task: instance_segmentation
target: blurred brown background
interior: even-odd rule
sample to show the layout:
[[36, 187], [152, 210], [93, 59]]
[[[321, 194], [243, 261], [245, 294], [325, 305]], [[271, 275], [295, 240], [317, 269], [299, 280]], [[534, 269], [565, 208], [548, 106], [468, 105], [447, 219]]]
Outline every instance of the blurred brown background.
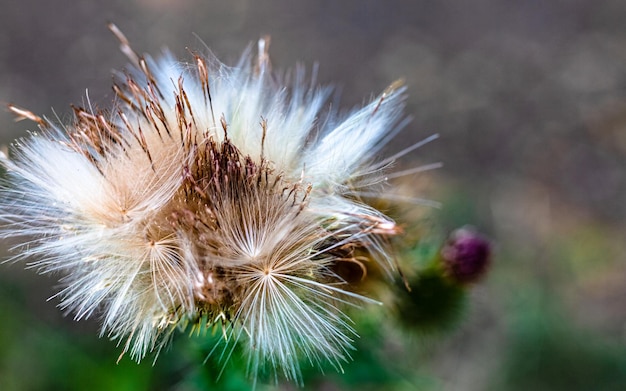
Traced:
[[[233, 64], [247, 45], [266, 33], [272, 36], [271, 54], [275, 68], [320, 64], [319, 81], [338, 85], [343, 107], [357, 106], [398, 78], [406, 79], [410, 95], [406, 112], [414, 119], [390, 148], [396, 149], [436, 132], [442, 137], [414, 154], [420, 162], [444, 161], [445, 167], [434, 173], [434, 189], [428, 196], [444, 203], [436, 215], [447, 230], [470, 222], [492, 237], [498, 251], [491, 277], [475, 288], [464, 326], [437, 343], [407, 342], [403, 355], [407, 346], [419, 346], [419, 359], [406, 361], [395, 389], [460, 390], [551, 390], [626, 389], [626, 252], [626, 1], [613, 0], [509, 0], [437, 1], [417, 0], [217, 1], [185, 0], [81, 1], [3, 0], [0, 10], [0, 103], [15, 103], [43, 115], [70, 120], [69, 103], [83, 104], [86, 88], [93, 103], [107, 108], [113, 98], [110, 74], [127, 63], [105, 23], [112, 21], [122, 29], [138, 52], [156, 54], [166, 46], [181, 58], [190, 58], [186, 48], [204, 50], [206, 44], [224, 63]], [[75, 324], [55, 308], [56, 300], [45, 301], [54, 291], [55, 280], [22, 271], [22, 265], [3, 265], [0, 272], [0, 389], [79, 389], [97, 378], [101, 389], [183, 389], [184, 369], [172, 370], [171, 387], [156, 379], [148, 362], [139, 367], [125, 362], [115, 367], [116, 351], [109, 341], [95, 346], [97, 323]], [[31, 122], [15, 123], [9, 111], [0, 110], [0, 142], [4, 145], [36, 128]], [[321, 380], [320, 389], [352, 389], [345, 380]], [[407, 375], [407, 367], [415, 366], [415, 376]], [[82, 370], [71, 362], [90, 363]], [[358, 362], [345, 369], [355, 373]]]

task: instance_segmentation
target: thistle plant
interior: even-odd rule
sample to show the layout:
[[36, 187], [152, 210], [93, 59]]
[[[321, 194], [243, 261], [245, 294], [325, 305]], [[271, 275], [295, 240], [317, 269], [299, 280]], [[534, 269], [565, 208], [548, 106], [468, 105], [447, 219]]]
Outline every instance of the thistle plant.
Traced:
[[405, 88], [397, 82], [363, 107], [344, 116], [333, 111], [327, 101], [332, 90], [306, 81], [305, 72], [299, 68], [289, 76], [272, 71], [267, 50], [268, 39], [260, 39], [257, 59], [247, 52], [236, 66], [228, 68], [211, 55], [191, 54], [189, 63], [180, 63], [167, 53], [157, 59], [136, 54], [116, 26], [110, 26], [133, 65], [115, 78], [116, 105], [108, 112], [91, 107], [74, 107], [74, 121], [64, 126], [13, 105], [9, 107], [17, 116], [37, 122], [39, 130], [13, 144], [9, 153], [0, 159], [7, 174], [0, 188], [3, 237], [20, 239], [13, 260], [29, 259], [44, 273], [61, 273], [60, 306], [79, 319], [101, 316], [102, 334], [122, 343], [122, 351], [138, 361], [151, 352], [156, 356], [177, 329], [207, 330], [221, 329], [226, 345], [239, 342], [247, 353], [249, 370], [253, 378], [265, 365], [298, 382], [301, 358], [315, 365], [328, 361], [339, 370], [349, 356], [356, 333], [344, 311], [348, 307], [375, 303], [359, 284], [351, 284], [342, 264], [356, 266], [362, 280], [373, 266], [392, 276], [398, 273], [391, 239], [403, 232], [399, 225], [373, 206], [375, 200], [390, 197], [387, 179], [393, 161], [423, 144], [419, 143], [385, 159], [376, 157], [406, 122], [403, 113]]
[[[416, 256], [421, 259], [417, 272], [401, 281], [397, 281], [394, 298], [400, 323], [410, 330], [418, 331], [421, 335], [432, 334], [438, 334], [454, 329], [458, 324], [466, 304], [469, 288], [485, 276], [488, 271], [492, 255], [491, 242], [470, 225], [452, 231], [443, 245], [433, 246], [438, 250], [426, 256]], [[419, 244], [415, 250], [408, 253], [414, 257], [419, 249]]]

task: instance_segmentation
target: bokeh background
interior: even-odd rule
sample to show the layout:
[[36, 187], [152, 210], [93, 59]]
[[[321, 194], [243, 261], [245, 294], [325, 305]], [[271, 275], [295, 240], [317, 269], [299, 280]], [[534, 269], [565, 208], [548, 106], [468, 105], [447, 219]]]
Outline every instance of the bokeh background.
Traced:
[[[319, 81], [338, 85], [344, 107], [357, 106], [398, 78], [403, 78], [410, 89], [406, 112], [414, 119], [389, 150], [396, 150], [437, 132], [442, 137], [399, 163], [403, 166], [442, 161], [446, 166], [427, 176], [413, 176], [409, 185], [443, 204], [441, 209], [423, 211], [439, 233], [470, 223], [492, 238], [496, 253], [489, 277], [473, 288], [460, 326], [436, 337], [399, 329], [384, 310], [356, 323], [361, 334], [354, 362], [345, 366], [345, 374], [306, 372], [306, 389], [341, 390], [626, 390], [626, 3], [622, 0], [482, 0], [466, 1], [342, 0], [291, 1], [287, 0], [139, 0], [85, 1], [2, 0], [0, 11], [0, 103], [14, 103], [40, 114], [68, 122], [71, 118], [70, 103], [83, 104], [86, 89], [92, 103], [106, 108], [113, 98], [110, 72], [127, 64], [105, 24], [112, 20], [124, 31], [137, 51], [156, 54], [166, 46], [180, 57], [189, 58], [187, 48], [212, 51], [227, 64], [233, 64], [247, 45], [266, 33], [272, 36], [271, 56], [276, 69], [319, 62]], [[0, 267], [0, 390], [246, 390], [243, 365], [228, 364], [220, 381], [214, 382], [220, 367], [211, 361], [201, 366], [211, 339], [176, 338], [174, 345], [153, 367], [150, 358], [138, 365], [126, 358], [115, 364], [120, 349], [105, 338], [99, 339], [96, 321], [76, 322], [56, 309], [56, 277], [43, 277], [14, 264]], [[8, 110], [0, 110], [0, 144], [6, 144], [36, 128], [31, 122], [15, 122]], [[293, 384], [279, 384], [281, 389], [296, 389]]]

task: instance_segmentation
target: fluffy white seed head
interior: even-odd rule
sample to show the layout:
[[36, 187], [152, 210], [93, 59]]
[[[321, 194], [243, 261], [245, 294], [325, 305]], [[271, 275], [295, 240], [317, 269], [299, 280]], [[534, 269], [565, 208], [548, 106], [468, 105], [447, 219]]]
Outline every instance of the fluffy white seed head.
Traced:
[[61, 304], [79, 319], [101, 314], [103, 320], [102, 333], [123, 342], [123, 350], [139, 361], [150, 351], [158, 352], [176, 326], [204, 327], [218, 322], [225, 328], [225, 335], [246, 344], [252, 375], [265, 365], [279, 369], [288, 378], [299, 379], [299, 358], [315, 364], [327, 360], [339, 368], [348, 357], [355, 334], [341, 308], [370, 300], [355, 293], [340, 270], [343, 263], [376, 263], [389, 272], [395, 267], [387, 240], [401, 231], [392, 220], [359, 198], [358, 193], [380, 196], [383, 175], [374, 155], [397, 130], [402, 118], [404, 86], [394, 85], [361, 109], [342, 117], [325, 113], [330, 89], [309, 87], [301, 70], [290, 80], [278, 77], [270, 69], [265, 40], [261, 40], [258, 60], [246, 54], [235, 68], [226, 67], [211, 56], [194, 55], [190, 63], [178, 63], [168, 53], [158, 60], [136, 56], [120, 33], [114, 29], [135, 66], [118, 77], [116, 106], [109, 112], [75, 107], [75, 122], [64, 127], [13, 106], [11, 110], [38, 123], [40, 130], [14, 144], [9, 157], [1, 158], [8, 175], [0, 190], [4, 237], [21, 237], [17, 258], [32, 258], [44, 272], [62, 272]]

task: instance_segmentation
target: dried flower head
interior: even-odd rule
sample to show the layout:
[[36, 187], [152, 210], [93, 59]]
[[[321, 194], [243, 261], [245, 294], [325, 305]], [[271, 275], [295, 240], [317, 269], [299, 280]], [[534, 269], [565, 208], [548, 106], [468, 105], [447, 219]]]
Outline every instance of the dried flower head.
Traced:
[[396, 223], [360, 198], [382, 196], [386, 168], [398, 155], [375, 162], [374, 155], [396, 134], [403, 122], [403, 86], [394, 84], [366, 106], [344, 117], [324, 110], [330, 89], [309, 87], [301, 69], [283, 80], [270, 70], [266, 38], [259, 41], [259, 58], [254, 62], [247, 53], [235, 68], [223, 66], [214, 57], [195, 54], [191, 64], [181, 64], [167, 54], [159, 60], [138, 56], [115, 26], [110, 26], [135, 66], [117, 77], [115, 108], [109, 112], [74, 107], [75, 121], [67, 126], [57, 125], [26, 110], [10, 106], [17, 115], [36, 121], [41, 130], [13, 145], [10, 157], [1, 157], [7, 176], [1, 188], [1, 219], [7, 224], [3, 236], [24, 238], [17, 259], [34, 258], [43, 272], [63, 272], [61, 304], [79, 319], [102, 314], [102, 333], [125, 343], [123, 349], [138, 361], [151, 351], [160, 351], [175, 328], [222, 325], [226, 339], [242, 342], [247, 348], [251, 374], [267, 364], [282, 371], [287, 378], [300, 379], [299, 358], [315, 363], [328, 360], [339, 368], [348, 357], [354, 332], [340, 307], [370, 300], [358, 294], [340, 273], [342, 262], [363, 265], [372, 261], [391, 273], [395, 267], [388, 239], [401, 232]]

